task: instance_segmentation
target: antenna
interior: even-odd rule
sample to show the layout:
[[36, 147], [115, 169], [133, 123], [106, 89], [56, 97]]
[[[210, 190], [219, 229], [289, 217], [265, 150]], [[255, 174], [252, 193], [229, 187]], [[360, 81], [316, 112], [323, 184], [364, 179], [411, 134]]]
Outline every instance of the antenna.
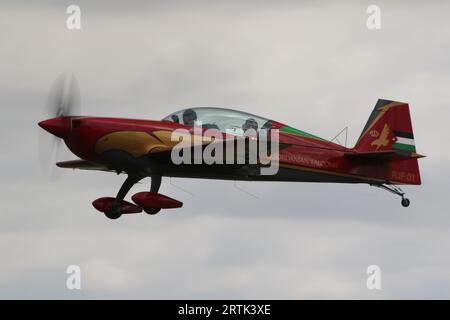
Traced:
[[[339, 145], [344, 146], [346, 148], [347, 148], [348, 132], [348, 126], [346, 126], [335, 136], [330, 140], [328, 141], [331, 142], [336, 141]], [[345, 144], [342, 144], [339, 138], [344, 132], [345, 134]]]

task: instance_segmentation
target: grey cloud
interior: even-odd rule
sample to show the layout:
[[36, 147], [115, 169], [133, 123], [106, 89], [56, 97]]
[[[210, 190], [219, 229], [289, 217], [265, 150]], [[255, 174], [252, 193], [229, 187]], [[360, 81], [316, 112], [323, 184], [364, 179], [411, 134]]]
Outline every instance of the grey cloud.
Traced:
[[[382, 30], [373, 32], [365, 29], [366, 5], [356, 1], [340, 5], [329, 2], [284, 2], [280, 6], [259, 1], [227, 4], [162, 2], [133, 2], [133, 6], [120, 2], [81, 2], [84, 29], [76, 33], [65, 29], [65, 3], [40, 0], [39, 5], [4, 1], [0, 6], [0, 94], [2, 166], [1, 178], [2, 206], [0, 217], [0, 298], [385, 298], [449, 298], [449, 279], [447, 195], [449, 154], [446, 144], [448, 140], [449, 32], [447, 2], [396, 4], [382, 1]], [[233, 182], [172, 179], [165, 179], [161, 192], [185, 202], [184, 207], [155, 216], [135, 215], [111, 223], [93, 209], [90, 203], [98, 197], [114, 195], [125, 177], [105, 173], [69, 171], [54, 181], [42, 176], [37, 158], [38, 126], [46, 96], [54, 78], [64, 70], [75, 72], [81, 84], [84, 114], [157, 119], [186, 106], [227, 106], [266, 116], [330, 139], [346, 125], [350, 126], [349, 146], [354, 143], [378, 97], [410, 102], [418, 150], [430, 157], [421, 160], [423, 187], [405, 187], [413, 205], [407, 210], [401, 208], [397, 197], [364, 185], [331, 185], [288, 183], [238, 183], [239, 187], [258, 196], [254, 198], [234, 187]], [[70, 264], [80, 264], [84, 276], [81, 293], [65, 290], [65, 268]], [[379, 264], [383, 271], [383, 290], [377, 293], [365, 289], [365, 268], [371, 264]], [[133, 188], [133, 192], [148, 189], [148, 179]], [[73, 159], [73, 155], [64, 149], [59, 159]], [[193, 197], [176, 187], [188, 189]]]

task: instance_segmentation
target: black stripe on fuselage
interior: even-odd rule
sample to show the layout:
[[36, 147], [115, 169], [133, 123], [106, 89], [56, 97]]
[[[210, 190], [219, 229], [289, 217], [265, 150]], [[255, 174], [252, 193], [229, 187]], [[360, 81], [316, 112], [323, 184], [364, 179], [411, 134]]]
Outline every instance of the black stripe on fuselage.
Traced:
[[280, 166], [276, 175], [260, 175], [260, 167], [256, 166], [249, 168], [247, 166], [237, 167], [230, 167], [227, 165], [186, 165], [182, 164], [180, 165], [166, 165], [160, 168], [160, 173], [164, 176], [183, 178], [195, 178], [210, 179], [229, 180], [252, 181], [275, 181], [308, 182], [348, 183], [370, 183], [370, 181], [363, 178], [337, 175], [332, 173], [310, 171], [299, 168], [289, 168]]

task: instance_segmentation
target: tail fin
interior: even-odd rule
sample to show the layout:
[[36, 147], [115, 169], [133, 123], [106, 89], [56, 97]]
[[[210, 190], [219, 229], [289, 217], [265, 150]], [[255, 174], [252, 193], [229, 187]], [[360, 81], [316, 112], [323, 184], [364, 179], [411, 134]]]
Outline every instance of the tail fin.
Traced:
[[407, 103], [379, 99], [366, 124], [354, 148], [355, 153], [363, 153], [394, 152], [400, 156], [391, 159], [385, 160], [386, 172], [386, 180], [394, 183], [421, 184], [417, 158], [423, 157], [415, 152], [416, 151], [409, 107]]

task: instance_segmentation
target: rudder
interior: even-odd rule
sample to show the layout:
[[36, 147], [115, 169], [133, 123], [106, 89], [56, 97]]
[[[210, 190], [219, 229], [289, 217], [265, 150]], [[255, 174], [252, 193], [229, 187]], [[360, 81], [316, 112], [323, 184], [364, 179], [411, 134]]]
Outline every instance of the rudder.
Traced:
[[386, 180], [398, 184], [420, 184], [421, 182], [417, 159], [422, 156], [416, 153], [416, 150], [412, 125], [409, 107], [408, 103], [379, 99], [372, 112], [353, 150], [357, 153], [377, 152], [386, 151], [394, 151], [401, 157], [385, 160], [386, 169]]

